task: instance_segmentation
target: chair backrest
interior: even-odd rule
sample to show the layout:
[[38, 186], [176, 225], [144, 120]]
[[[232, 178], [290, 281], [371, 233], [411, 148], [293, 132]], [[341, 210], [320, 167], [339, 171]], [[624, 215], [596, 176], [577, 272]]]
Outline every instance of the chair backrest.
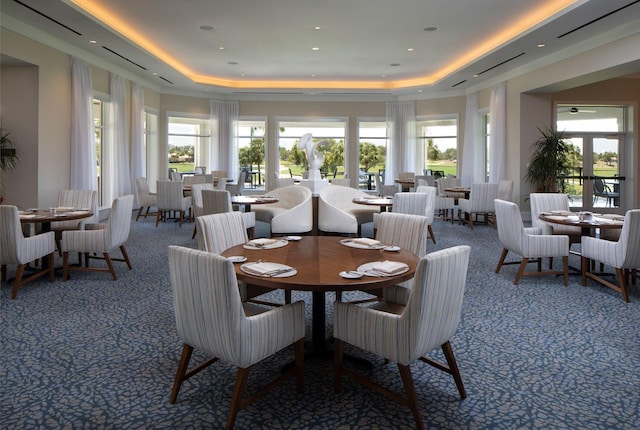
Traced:
[[471, 185], [471, 193], [469, 198], [472, 212], [481, 212], [494, 213], [494, 201], [497, 197], [498, 185], [497, 183], [475, 183]]
[[416, 193], [423, 193], [427, 195], [426, 202], [426, 216], [429, 224], [433, 223], [436, 201], [436, 188], [432, 186], [420, 186], [416, 188]]
[[134, 195], [126, 195], [117, 198], [113, 201], [107, 224], [107, 239], [112, 245], [108, 248], [112, 249], [120, 246], [127, 241], [130, 231], [133, 203]]
[[159, 210], [182, 210], [183, 188], [183, 182], [177, 181], [157, 180], [157, 205]]
[[640, 268], [640, 209], [634, 209], [626, 212], [624, 223], [618, 242], [618, 246], [622, 255], [624, 256], [621, 268], [626, 269], [635, 269]]
[[237, 211], [205, 215], [196, 218], [198, 236], [198, 248], [204, 251], [219, 254], [230, 247], [244, 243], [248, 241], [247, 231], [244, 223], [242, 213]]
[[178, 335], [183, 342], [215, 357], [233, 363], [237, 363], [242, 351], [251, 351], [250, 345], [246, 345], [241, 335], [246, 324], [236, 277], [232, 262], [223, 257], [207, 252], [171, 245], [168, 249], [170, 275], [173, 292], [174, 310]]
[[512, 201], [513, 181], [509, 180], [501, 180], [498, 184], [497, 198], [506, 201]]
[[402, 180], [414, 180], [415, 178], [415, 172], [399, 172], [399, 179]]
[[24, 238], [20, 223], [18, 207], [10, 205], [0, 205], [0, 229], [0, 264], [17, 264], [19, 248], [20, 244]]
[[459, 324], [465, 288], [470, 251], [470, 247], [466, 245], [461, 245], [430, 253], [422, 258], [417, 265], [414, 281], [410, 296], [404, 311], [400, 317], [408, 335], [395, 341], [404, 344], [400, 347], [401, 355], [408, 354], [398, 359], [398, 363], [407, 364], [449, 341], [454, 335]]
[[182, 181], [182, 176], [179, 172], [175, 171], [171, 171], [170, 174], [169, 179], [173, 181]]
[[[194, 210], [197, 212], [201, 212], [203, 208], [203, 203], [202, 192], [205, 190], [214, 190], [214, 187], [212, 183], [201, 183], [197, 184], [193, 184], [191, 189], [192, 199]], [[195, 217], [200, 215], [203, 213], [195, 213]]]
[[522, 252], [522, 239], [524, 227], [520, 211], [517, 204], [495, 198], [494, 202], [496, 218], [496, 224], [499, 240], [505, 249], [521, 254]]
[[277, 177], [276, 179], [275, 177], [275, 182], [276, 188], [280, 188], [288, 186], [293, 186], [295, 183], [294, 178], [283, 178]]
[[307, 187], [296, 185], [289, 186], [276, 189], [269, 192], [269, 195], [278, 198], [277, 202], [267, 205], [270, 207], [276, 207], [280, 208], [291, 209], [312, 199], [312, 191]]
[[202, 211], [202, 215], [230, 212], [232, 211], [231, 195], [229, 191], [223, 190], [208, 190], [202, 190], [202, 202], [203, 206]]
[[421, 186], [429, 186], [434, 187], [435, 185], [435, 179], [433, 176], [427, 175], [418, 175], [416, 176], [415, 185], [416, 187]]
[[331, 184], [333, 185], [337, 185], [341, 186], [350, 187], [351, 185], [350, 179], [348, 178], [335, 178], [331, 180]]
[[196, 173], [197, 174], [204, 175], [206, 172], [206, 166], [198, 166], [194, 168], [194, 170]]
[[376, 239], [387, 245], [395, 245], [408, 250], [421, 257], [425, 255], [426, 251], [428, 231], [428, 224], [425, 216], [400, 213], [395, 212], [384, 212], [380, 214], [380, 219]]
[[97, 191], [91, 190], [60, 190], [58, 197], [58, 207], [71, 207], [80, 209], [87, 208], [91, 210], [94, 215], [90, 218], [88, 218], [78, 221], [64, 221], [52, 223], [52, 227], [67, 227], [71, 228], [77, 226], [78, 224], [93, 223], [97, 223], [99, 219], [98, 206], [98, 195]]
[[225, 177], [220, 177], [218, 180], [218, 181], [214, 188], [218, 190], [220, 190], [225, 191], [227, 186], [227, 178]]
[[212, 169], [211, 174], [213, 178], [219, 178], [226, 177], [228, 176], [226, 170], [213, 170]]
[[594, 193], [599, 194], [601, 194], [605, 192], [605, 184], [602, 178], [597, 177], [593, 179], [595, 180], [593, 185], [594, 189]]
[[139, 177], [135, 179], [135, 184], [136, 200], [141, 201], [144, 195], [145, 196], [151, 194], [149, 186], [146, 178], [144, 177]]
[[550, 212], [554, 210], [561, 210], [568, 211], [570, 210], [568, 195], [559, 193], [530, 193], [530, 202], [532, 226], [537, 227], [542, 229], [543, 233], [547, 234], [551, 233], [551, 228], [543, 221], [539, 219], [540, 212]]
[[200, 184], [205, 183], [205, 176], [203, 175], [188, 175], [183, 178], [183, 184], [186, 185]]
[[443, 195], [451, 194], [443, 190], [447, 188], [452, 188], [460, 186], [460, 179], [455, 177], [441, 176], [438, 180], [437, 184], [438, 194]]
[[427, 197], [426, 193], [419, 193], [415, 192], [413, 193], [396, 193], [393, 198], [393, 212], [398, 213], [411, 214], [415, 215], [426, 216]]

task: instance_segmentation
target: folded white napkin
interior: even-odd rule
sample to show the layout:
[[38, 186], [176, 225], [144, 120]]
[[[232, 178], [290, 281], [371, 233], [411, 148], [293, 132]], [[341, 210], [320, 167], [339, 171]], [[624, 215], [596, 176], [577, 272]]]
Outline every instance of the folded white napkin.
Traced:
[[246, 264], [242, 266], [242, 270], [253, 274], [262, 275], [283, 269], [283, 266], [275, 263], [263, 262], [254, 263]]
[[277, 241], [276, 239], [262, 238], [257, 238], [259, 239], [254, 239], [249, 241], [250, 244], [252, 244], [260, 246], [270, 245], [276, 243]]
[[373, 270], [389, 274], [392, 274], [404, 271], [408, 267], [405, 263], [393, 261], [384, 261], [376, 264], [372, 267]]
[[383, 244], [379, 241], [374, 239], [366, 238], [357, 238], [352, 240], [352, 242], [358, 244], [368, 246], [378, 246]]

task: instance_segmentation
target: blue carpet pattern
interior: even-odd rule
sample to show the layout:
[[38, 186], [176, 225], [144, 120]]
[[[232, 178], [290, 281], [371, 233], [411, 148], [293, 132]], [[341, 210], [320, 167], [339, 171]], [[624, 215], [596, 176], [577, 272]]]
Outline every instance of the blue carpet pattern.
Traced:
[[[113, 282], [108, 274], [72, 272], [72, 279], [65, 283], [59, 275], [52, 284], [42, 278], [23, 287], [16, 300], [10, 300], [11, 283], [4, 283], [1, 290], [0, 428], [5, 429], [180, 429], [223, 429], [236, 370], [225, 363], [217, 363], [184, 383], [176, 405], [167, 403], [182, 347], [175, 330], [166, 249], [169, 244], [197, 247], [191, 236], [193, 223], [181, 227], [171, 221], [156, 228], [152, 220], [133, 222], [127, 246], [134, 268], [129, 272], [123, 263], [115, 263], [119, 278]], [[484, 226], [470, 228], [435, 220], [434, 227], [438, 245], [428, 244], [429, 251], [468, 243], [472, 249], [461, 323], [452, 343], [469, 397], [461, 402], [452, 377], [421, 362], [411, 365], [425, 426], [436, 429], [640, 429], [640, 285], [630, 287], [631, 303], [624, 303], [620, 295], [591, 281], [583, 288], [578, 276], [571, 276], [568, 288], [556, 277], [525, 277], [517, 287], [512, 284], [517, 266], [506, 266], [497, 276], [494, 271], [501, 249], [495, 228]], [[305, 364], [305, 393], [298, 394], [290, 380], [238, 414], [236, 429], [410, 429], [416, 427], [409, 410], [350, 380], [344, 379], [342, 394], [332, 393], [332, 360], [310, 359]], [[347, 351], [375, 361], [369, 376], [388, 387], [403, 392], [401, 380], [395, 364], [385, 365], [382, 359], [346, 346]], [[250, 376], [248, 389], [257, 388], [293, 357], [291, 347], [258, 364]], [[307, 301], [307, 333], [310, 338], [310, 294], [294, 293], [294, 298]], [[327, 336], [331, 334], [331, 299], [327, 299]], [[344, 300], [357, 298], [363, 293], [347, 293]], [[259, 223], [258, 236], [269, 230]], [[578, 257], [571, 256], [571, 265], [579, 266]], [[274, 291], [273, 296], [280, 300], [283, 293]]]

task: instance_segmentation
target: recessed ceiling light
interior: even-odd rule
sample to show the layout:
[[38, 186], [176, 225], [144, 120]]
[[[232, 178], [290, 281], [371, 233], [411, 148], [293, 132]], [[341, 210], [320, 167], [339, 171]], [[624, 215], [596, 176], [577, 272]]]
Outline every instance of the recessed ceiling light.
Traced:
[[158, 76], [158, 73], [157, 72], [153, 72], [154, 77], [155, 76]]
[[236, 65], [239, 63], [235, 61], [231, 61], [227, 63], [230, 65]]
[[221, 45], [218, 49], [220, 50], [224, 50], [225, 48], [222, 46]]
[[201, 25], [199, 28], [202, 30], [209, 31], [214, 29], [214, 27], [210, 25]]
[[95, 44], [98, 42], [95, 40], [90, 40], [89, 43], [91, 44]]
[[426, 27], [425, 29], [424, 27], [424, 31], [429, 32], [433, 32], [438, 30], [438, 27]]
[[318, 51], [321, 49], [318, 47], [312, 47], [311, 49], [314, 51]]
[[479, 77], [479, 74], [474, 74], [473, 77], [475, 78]]
[[400, 66], [400, 63], [391, 63], [390, 66], [395, 67]]
[[322, 28], [319, 26], [314, 27], [315, 30], [319, 30]]
[[381, 75], [382, 78], [386, 78], [386, 75], [382, 74], [384, 75]]
[[414, 48], [408, 48], [407, 51], [409, 52], [413, 52], [414, 50]]
[[314, 74], [312, 74], [311, 77], [316, 77], [316, 75]]
[[423, 91], [424, 90], [420, 89], [419, 88], [418, 93], [422, 93]]
[[542, 43], [541, 43], [537, 45], [538, 48], [542, 48], [546, 46], [546, 44]]

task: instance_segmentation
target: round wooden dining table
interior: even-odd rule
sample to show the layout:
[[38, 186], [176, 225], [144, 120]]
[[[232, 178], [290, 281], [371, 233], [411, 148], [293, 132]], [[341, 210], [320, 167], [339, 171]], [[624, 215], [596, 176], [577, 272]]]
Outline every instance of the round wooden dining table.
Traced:
[[279, 198], [268, 196], [258, 196], [240, 195], [238, 196], [231, 196], [231, 201], [233, 205], [243, 205], [245, 212], [251, 212], [251, 205], [260, 204], [267, 204], [279, 202]]
[[[287, 277], [266, 277], [249, 274], [240, 269], [241, 263], [234, 264], [236, 274], [238, 279], [248, 284], [275, 289], [312, 291], [312, 355], [321, 355], [326, 353], [325, 331], [325, 293], [330, 292], [338, 292], [358, 290], [366, 291], [375, 290], [413, 278], [418, 259], [416, 255], [404, 249], [397, 251], [386, 251], [382, 249], [366, 249], [350, 247], [340, 243], [345, 237], [329, 236], [302, 236], [300, 241], [289, 241], [287, 245], [272, 249], [247, 249], [241, 244], [226, 250], [221, 254], [226, 257], [235, 256], [243, 256], [247, 258], [246, 262], [255, 262], [259, 260], [287, 265], [296, 269], [297, 274]], [[362, 264], [385, 260], [402, 262], [410, 266], [407, 272], [390, 276], [363, 276], [357, 279], [347, 279], [340, 276], [341, 271], [355, 270]]]
[[358, 198], [354, 198], [351, 202], [358, 204], [372, 206], [379, 206], [381, 212], [386, 212], [388, 207], [390, 212], [393, 205], [393, 198], [387, 197], [360, 197]]
[[603, 216], [593, 215], [588, 219], [581, 219], [578, 213], [571, 214], [561, 213], [556, 214], [543, 212], [539, 214], [539, 219], [546, 222], [577, 227], [580, 227], [581, 231], [581, 236], [591, 236], [595, 228], [604, 229], [621, 229], [624, 223], [623, 219], [604, 218]]

